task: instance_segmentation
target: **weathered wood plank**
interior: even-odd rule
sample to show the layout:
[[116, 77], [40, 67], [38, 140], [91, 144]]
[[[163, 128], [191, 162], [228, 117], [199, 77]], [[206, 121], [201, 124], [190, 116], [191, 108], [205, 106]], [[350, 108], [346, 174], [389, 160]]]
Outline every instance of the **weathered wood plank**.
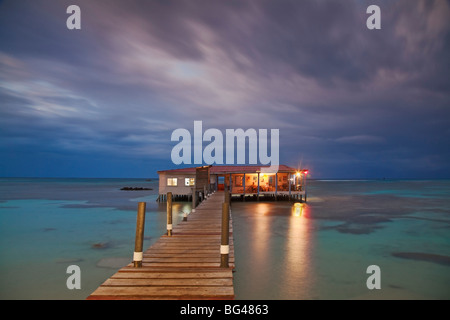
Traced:
[[218, 262], [147, 262], [143, 261], [143, 265], [157, 267], [165, 267], [169, 268], [176, 267], [192, 268], [203, 267], [220, 267], [220, 261]]
[[224, 278], [220, 279], [214, 278], [153, 278], [110, 278], [103, 283], [102, 286], [179, 286], [191, 286], [195, 287], [202, 286], [232, 286], [233, 284], [232, 278]]
[[220, 258], [220, 256], [216, 257], [161, 257], [143, 258], [143, 263], [149, 264], [150, 263], [200, 263], [204, 263], [217, 262], [218, 258]]
[[205, 272], [209, 273], [224, 272], [230, 272], [230, 276], [233, 268], [220, 268], [214, 269], [216, 268], [197, 268], [193, 269], [189, 268], [173, 268], [167, 269], [163, 267], [158, 268], [154, 267], [148, 267], [144, 266], [140, 268], [135, 268], [134, 269], [133, 264], [129, 264], [128, 266], [124, 267], [118, 271], [118, 273], [123, 272], [145, 272], [152, 273], [156, 272], [175, 273], [188, 273]]
[[[200, 253], [198, 254], [194, 253], [188, 254], [184, 253], [176, 254], [170, 254], [164, 253], [158, 254], [144, 255], [144, 259], [167, 259], [165, 258], [171, 259], [175, 259], [175, 258], [179, 259], [184, 258], [189, 259], [200, 258], [217, 259], [218, 256], [220, 259], [220, 255], [215, 252], [214, 254], [208, 253], [204, 254]], [[229, 255], [230, 259], [234, 259], [234, 255]]]
[[221, 296], [234, 297], [234, 290], [232, 286], [208, 286], [195, 287], [197, 288], [182, 286], [172, 287], [156, 286], [152, 287], [148, 286], [138, 287], [113, 287], [101, 286], [90, 295], [94, 297], [97, 296], [124, 296], [147, 297], [149, 298], [154, 297], [198, 297], [211, 298]]
[[196, 279], [233, 279], [232, 275], [229, 271], [217, 272], [138, 272], [140, 271], [132, 272], [120, 271], [113, 275], [110, 279], [136, 279], [140, 278], [145, 279]]
[[207, 249], [209, 248], [195, 248], [191, 250], [184, 248], [175, 247], [169, 248], [171, 247], [167, 247], [163, 248], [154, 248], [153, 250], [144, 252], [144, 256], [149, 256], [161, 254], [169, 255], [173, 255], [177, 254], [182, 255], [190, 254], [194, 255], [209, 254], [215, 254], [219, 252], [217, 248], [218, 247]]
[[[191, 243], [187, 242], [172, 242], [168, 241], [170, 242], [164, 242], [156, 243], [151, 249], [144, 251], [147, 252], [153, 248], [183, 248], [202, 249], [200, 248], [209, 249], [215, 249], [220, 248], [220, 243], [221, 242], [217, 241], [213, 243], [209, 242], [195, 242]], [[234, 245], [234, 243], [233, 243], [229, 245]]]

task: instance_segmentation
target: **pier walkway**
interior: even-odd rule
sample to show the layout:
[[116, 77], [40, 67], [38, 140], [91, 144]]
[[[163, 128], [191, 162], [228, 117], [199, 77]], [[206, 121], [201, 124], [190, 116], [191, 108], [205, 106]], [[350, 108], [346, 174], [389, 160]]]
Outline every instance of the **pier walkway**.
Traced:
[[108, 279], [87, 298], [88, 300], [140, 299], [234, 299], [234, 292], [232, 271], [234, 267], [234, 248], [231, 218], [230, 222], [229, 243], [229, 268], [220, 268], [221, 255], [220, 253], [221, 237], [222, 205], [224, 198], [224, 192], [216, 192], [200, 204], [193, 213], [189, 214], [187, 221], [182, 221], [173, 227], [172, 236], [163, 235], [159, 240], [144, 252], [143, 256], [142, 267], [138, 268], [131, 263], [120, 270]]

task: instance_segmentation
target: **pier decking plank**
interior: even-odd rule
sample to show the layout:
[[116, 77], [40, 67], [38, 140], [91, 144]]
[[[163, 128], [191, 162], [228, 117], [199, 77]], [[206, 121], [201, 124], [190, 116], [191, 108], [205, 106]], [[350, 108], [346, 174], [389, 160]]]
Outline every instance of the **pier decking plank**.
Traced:
[[135, 268], [132, 263], [122, 268], [108, 279], [86, 299], [93, 300], [138, 299], [234, 299], [234, 292], [232, 271], [234, 267], [234, 247], [232, 231], [232, 224], [230, 219], [230, 240], [229, 268], [220, 268], [221, 220], [224, 192], [217, 192], [203, 202], [196, 208], [196, 212], [189, 215], [187, 221], [180, 222], [177, 226], [173, 226], [173, 236], [162, 235], [159, 240], [143, 253], [142, 268]]

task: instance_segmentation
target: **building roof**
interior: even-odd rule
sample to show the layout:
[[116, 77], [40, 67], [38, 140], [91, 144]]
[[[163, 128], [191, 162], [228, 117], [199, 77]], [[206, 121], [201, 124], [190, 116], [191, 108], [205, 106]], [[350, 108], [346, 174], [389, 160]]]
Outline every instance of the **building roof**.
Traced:
[[[261, 168], [268, 168], [271, 166], [265, 165], [267, 166], [255, 165], [232, 165], [234, 166], [226, 165], [218, 165], [212, 166], [211, 164], [210, 169], [210, 174], [218, 174], [241, 173], [256, 173], [261, 171]], [[188, 168], [181, 168], [177, 169], [165, 170], [158, 171], [158, 174], [163, 173], [190, 173], [195, 174], [196, 170], [196, 167], [190, 167]], [[278, 165], [278, 172], [288, 172], [290, 173], [298, 171], [298, 169], [294, 168], [284, 165]]]

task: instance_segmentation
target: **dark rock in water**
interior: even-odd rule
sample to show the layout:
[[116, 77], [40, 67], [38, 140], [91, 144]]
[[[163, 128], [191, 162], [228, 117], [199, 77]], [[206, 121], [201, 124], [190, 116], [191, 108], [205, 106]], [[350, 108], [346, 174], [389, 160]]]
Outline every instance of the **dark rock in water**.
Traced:
[[96, 243], [92, 244], [91, 248], [96, 249], [106, 249], [111, 247], [111, 245], [107, 242], [103, 243]]
[[345, 226], [340, 226], [335, 229], [338, 231], [338, 232], [346, 234], [363, 235], [369, 234], [374, 231], [373, 230], [372, 228], [364, 227]]
[[369, 234], [376, 231], [377, 229], [381, 229], [382, 227], [381, 226], [373, 225], [360, 224], [350, 223], [346, 223], [334, 226], [322, 227], [321, 230], [335, 230], [341, 233], [347, 234], [360, 235], [364, 235]]
[[44, 232], [55, 231], [56, 229], [57, 228], [48, 227], [43, 229]]
[[448, 266], [450, 266], [450, 256], [439, 255], [437, 254], [432, 254], [417, 252], [394, 252], [391, 254], [395, 257], [406, 259], [422, 261], [430, 262]]
[[367, 225], [372, 224], [374, 224], [386, 222], [392, 222], [392, 220], [388, 219], [387, 218], [382, 216], [368, 215], [359, 215], [357, 216], [351, 217], [349, 220], [353, 223], [363, 224]]
[[119, 190], [132, 191], [138, 191], [149, 190], [153, 190], [152, 188], [142, 187], [124, 187]]
[[398, 289], [405, 289], [402, 287], [397, 285], [391, 284], [388, 285], [389, 288]]

